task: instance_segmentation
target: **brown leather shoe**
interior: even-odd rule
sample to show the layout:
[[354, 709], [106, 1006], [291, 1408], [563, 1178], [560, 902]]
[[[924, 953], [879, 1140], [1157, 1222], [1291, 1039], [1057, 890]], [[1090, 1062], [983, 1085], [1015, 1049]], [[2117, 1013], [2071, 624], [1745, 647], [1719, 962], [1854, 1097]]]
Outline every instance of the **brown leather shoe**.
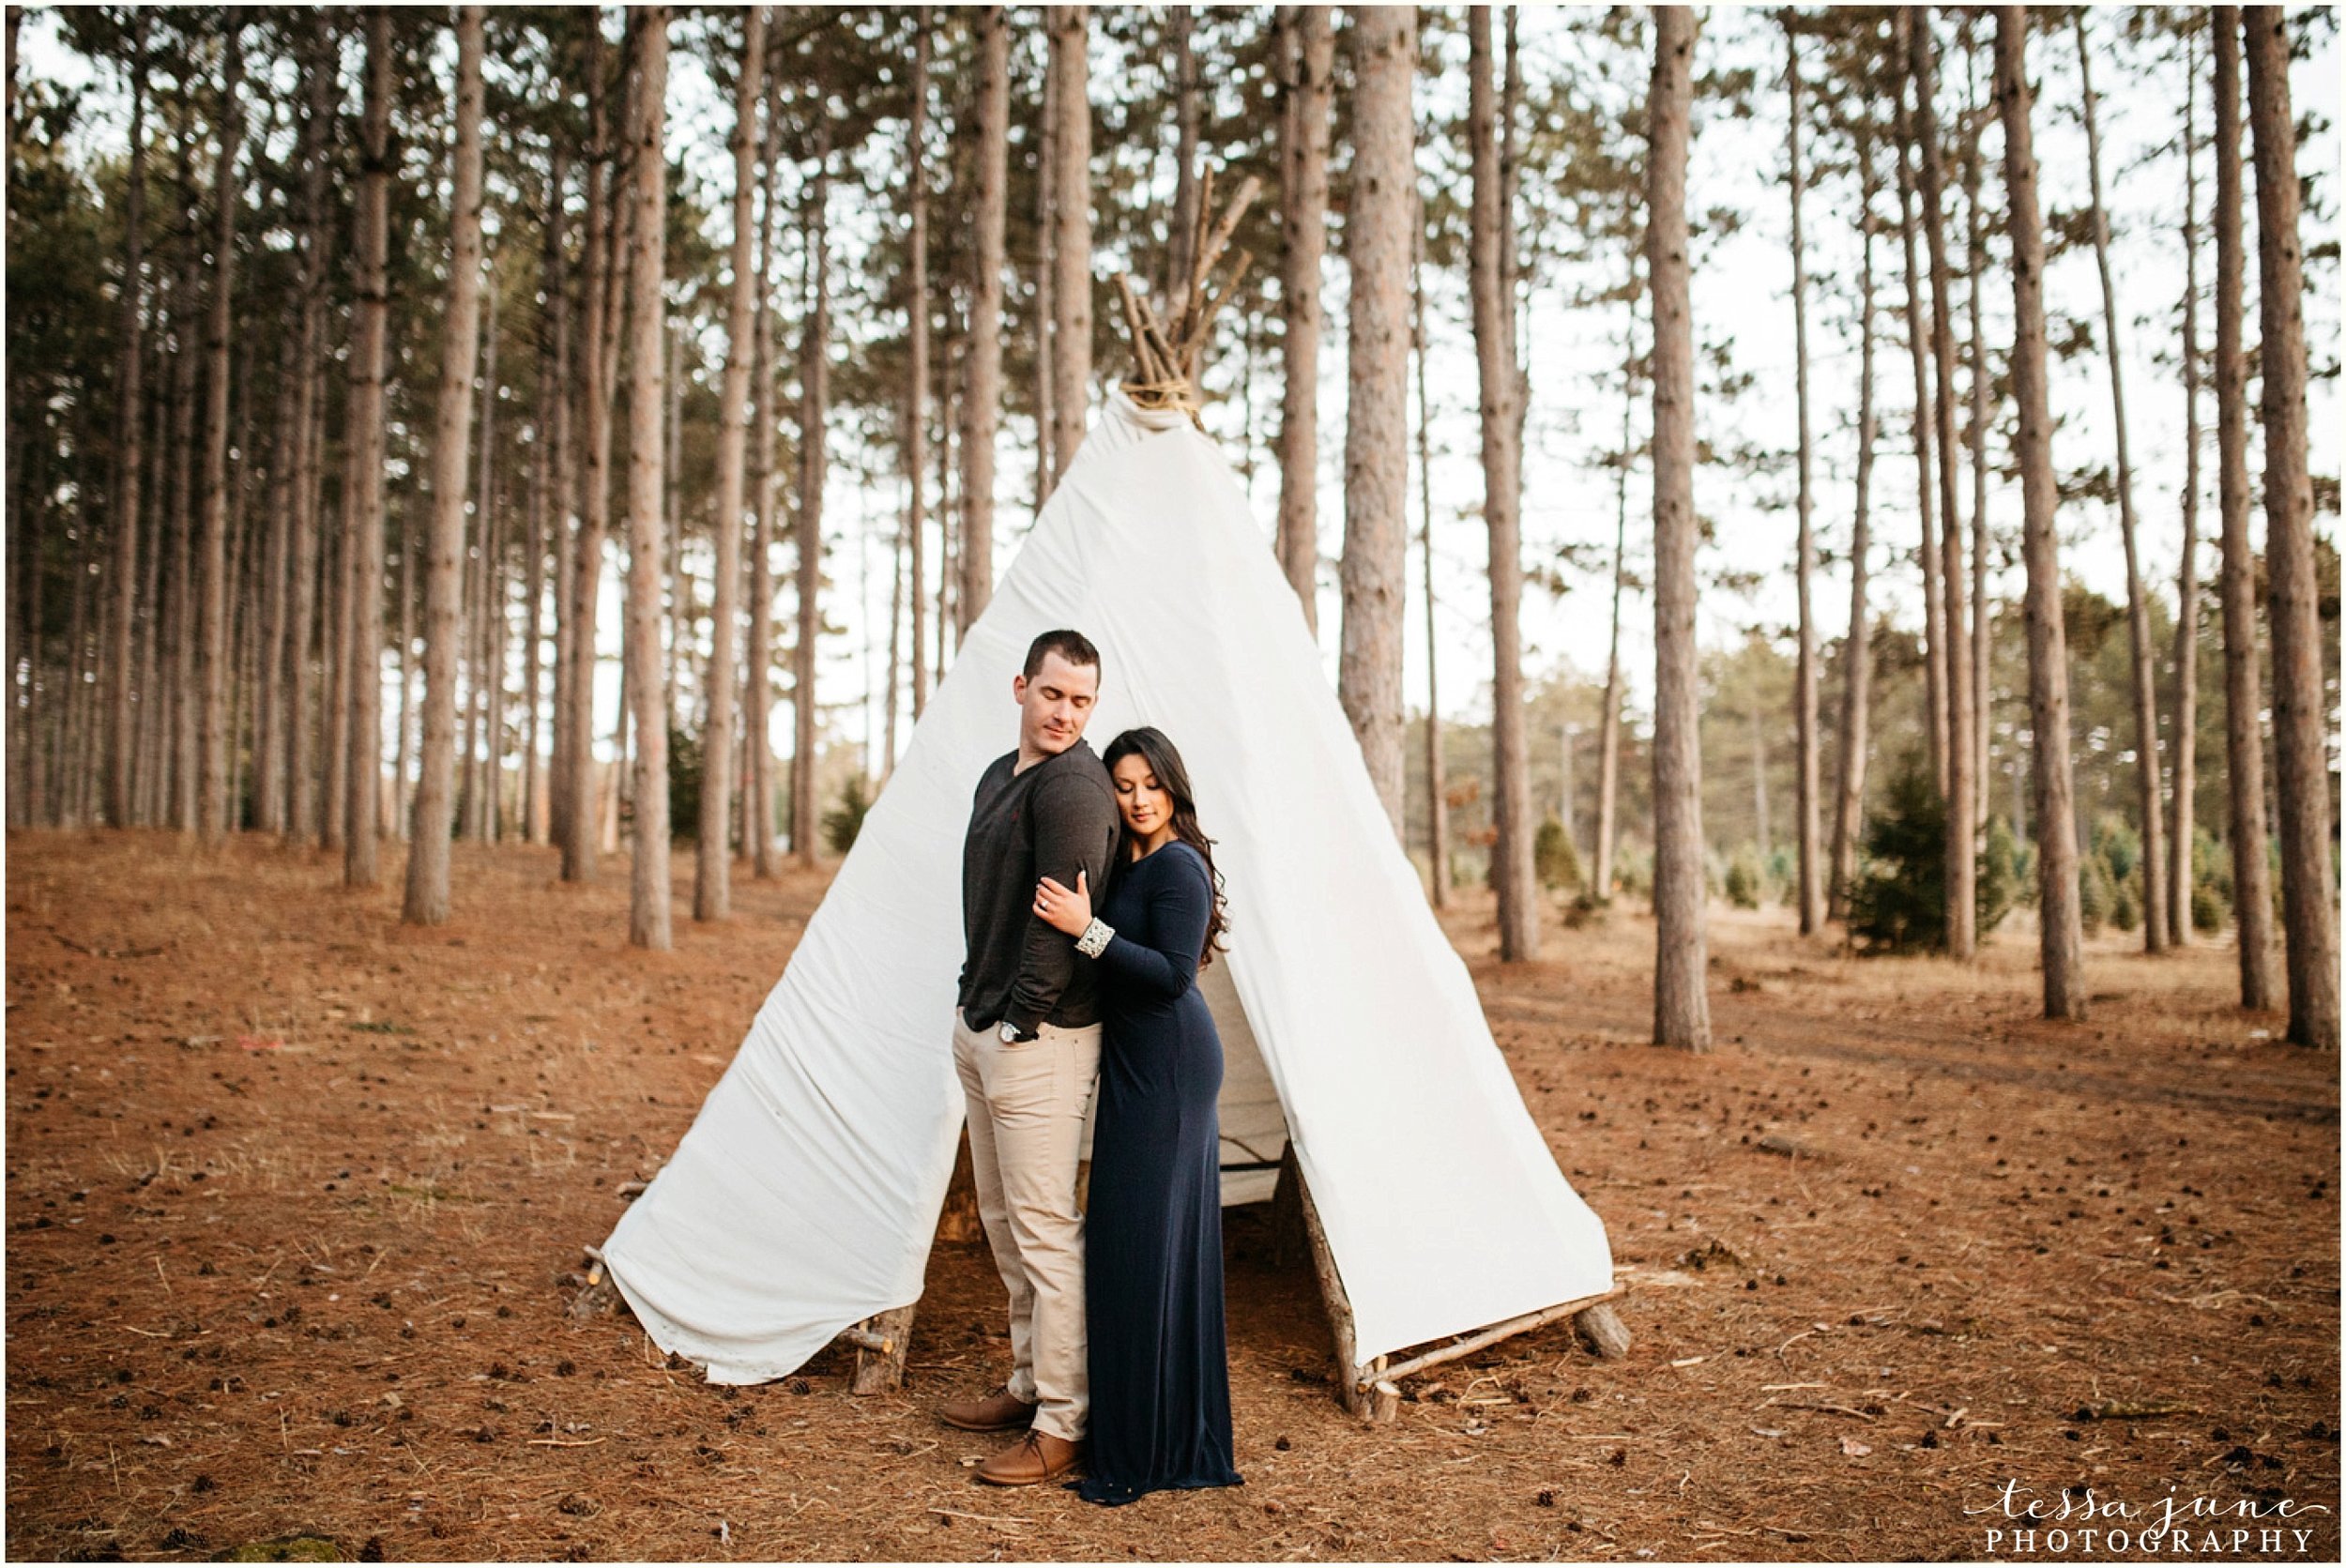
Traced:
[[947, 1424], [966, 1430], [984, 1432], [1020, 1429], [1028, 1425], [1037, 1408], [1037, 1404], [1016, 1399], [1003, 1385], [980, 1397], [948, 1402], [939, 1408], [939, 1416]]
[[1083, 1445], [1043, 1431], [1030, 1429], [1020, 1441], [993, 1454], [975, 1471], [978, 1482], [1001, 1486], [1035, 1485], [1057, 1480], [1079, 1466], [1083, 1456]]

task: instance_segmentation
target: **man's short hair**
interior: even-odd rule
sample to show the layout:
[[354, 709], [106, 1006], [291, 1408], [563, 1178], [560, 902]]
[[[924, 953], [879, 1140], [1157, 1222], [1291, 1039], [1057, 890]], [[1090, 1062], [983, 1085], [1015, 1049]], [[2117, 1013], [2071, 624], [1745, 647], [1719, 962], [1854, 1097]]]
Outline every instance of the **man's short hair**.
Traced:
[[1023, 669], [1023, 677], [1030, 682], [1039, 676], [1046, 655], [1056, 652], [1072, 666], [1099, 668], [1103, 661], [1095, 646], [1078, 631], [1062, 629], [1044, 632], [1034, 639], [1028, 651]]

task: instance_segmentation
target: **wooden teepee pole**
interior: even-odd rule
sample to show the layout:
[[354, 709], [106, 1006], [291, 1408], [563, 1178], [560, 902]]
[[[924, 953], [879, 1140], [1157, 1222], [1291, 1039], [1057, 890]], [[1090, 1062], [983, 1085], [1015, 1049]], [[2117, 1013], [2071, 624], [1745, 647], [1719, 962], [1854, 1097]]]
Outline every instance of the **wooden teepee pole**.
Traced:
[[[1118, 275], [1119, 296], [1132, 344], [1135, 373], [1121, 385], [1136, 405], [1148, 409], [1183, 409], [1196, 423], [1203, 397], [1196, 383], [1203, 352], [1216, 314], [1237, 292], [1239, 283], [1254, 258], [1242, 250], [1218, 287], [1211, 287], [1213, 273], [1244, 214], [1260, 192], [1260, 181], [1249, 175], [1199, 248], [1189, 278], [1180, 281], [1183, 297], [1165, 320], [1135, 288], [1129, 274]], [[1207, 170], [1200, 185], [1200, 210], [1210, 210], [1213, 190], [1211, 169]]]

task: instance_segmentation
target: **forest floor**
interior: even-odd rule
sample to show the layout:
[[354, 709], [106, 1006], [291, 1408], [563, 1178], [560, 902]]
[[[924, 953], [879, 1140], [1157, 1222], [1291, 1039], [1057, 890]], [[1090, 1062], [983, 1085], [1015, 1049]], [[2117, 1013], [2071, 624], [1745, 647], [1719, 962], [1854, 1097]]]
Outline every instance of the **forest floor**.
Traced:
[[2339, 1058], [2281, 1043], [2278, 1019], [2232, 1010], [2228, 946], [2151, 961], [2115, 934], [2090, 946], [2091, 1023], [2041, 1022], [2026, 933], [2000, 933], [1976, 965], [1849, 957], [1774, 913], [1713, 913], [1714, 1053], [1696, 1058], [1646, 1045], [1653, 926], [1641, 915], [1548, 935], [1543, 962], [1501, 966], [1486, 895], [1446, 916], [1534, 1117], [1612, 1237], [1634, 1352], [1599, 1362], [1561, 1324], [1434, 1371], [1383, 1429], [1348, 1423], [1326, 1385], [1331, 1348], [1305, 1263], [1273, 1269], [1260, 1210], [1234, 1210], [1227, 1229], [1230, 1365], [1241, 1487], [1095, 1509], [1059, 1489], [1003, 1494], [970, 1483], [988, 1440], [941, 1427], [934, 1408], [1007, 1369], [1003, 1295], [982, 1246], [937, 1246], [902, 1394], [853, 1399], [832, 1352], [783, 1383], [720, 1389], [656, 1352], [626, 1315], [573, 1323], [565, 1279], [620, 1213], [619, 1182], [653, 1174], [719, 1075], [826, 886], [821, 874], [737, 884], [737, 919], [710, 931], [678, 914], [674, 952], [627, 949], [623, 864], [588, 888], [560, 887], [549, 851], [456, 847], [454, 921], [429, 932], [398, 926], [399, 858], [378, 891], [347, 893], [328, 859], [247, 842], [203, 860], [160, 834], [10, 834], [7, 868], [7, 1540], [9, 1558], [204, 1558], [262, 1544], [374, 1559], [1874, 1559], [2178, 1555], [2138, 1544], [2168, 1501], [2227, 1511], [2190, 1524], [2189, 1555], [2336, 1561], [2339, 1556]]

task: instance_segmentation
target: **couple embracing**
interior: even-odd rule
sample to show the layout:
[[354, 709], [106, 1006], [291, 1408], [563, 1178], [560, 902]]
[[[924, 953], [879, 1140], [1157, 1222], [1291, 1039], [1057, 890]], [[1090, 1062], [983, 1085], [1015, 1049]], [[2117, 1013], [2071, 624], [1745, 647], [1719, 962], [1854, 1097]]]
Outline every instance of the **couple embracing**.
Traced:
[[[1196, 981], [1226, 924], [1218, 877], [1178, 752], [1155, 728], [1128, 729], [1096, 754], [1082, 737], [1101, 689], [1101, 655], [1079, 632], [1055, 630], [1035, 638], [1012, 691], [1020, 711], [1017, 750], [994, 761], [978, 783], [964, 848], [963, 895], [967, 945], [953, 1040], [983, 1224], [1009, 1297], [1013, 1368], [1006, 1387], [941, 1408], [941, 1420], [967, 1430], [1024, 1432], [980, 1466], [978, 1479], [998, 1485], [1038, 1484], [1082, 1471], [1073, 1488], [1092, 1502], [1122, 1504], [1154, 1490], [1235, 1485], [1224, 1323], [1217, 1102], [1223, 1049]], [[1084, 1125], [1098, 1094], [1088, 1206], [1079, 1213], [1076, 1190]]]

